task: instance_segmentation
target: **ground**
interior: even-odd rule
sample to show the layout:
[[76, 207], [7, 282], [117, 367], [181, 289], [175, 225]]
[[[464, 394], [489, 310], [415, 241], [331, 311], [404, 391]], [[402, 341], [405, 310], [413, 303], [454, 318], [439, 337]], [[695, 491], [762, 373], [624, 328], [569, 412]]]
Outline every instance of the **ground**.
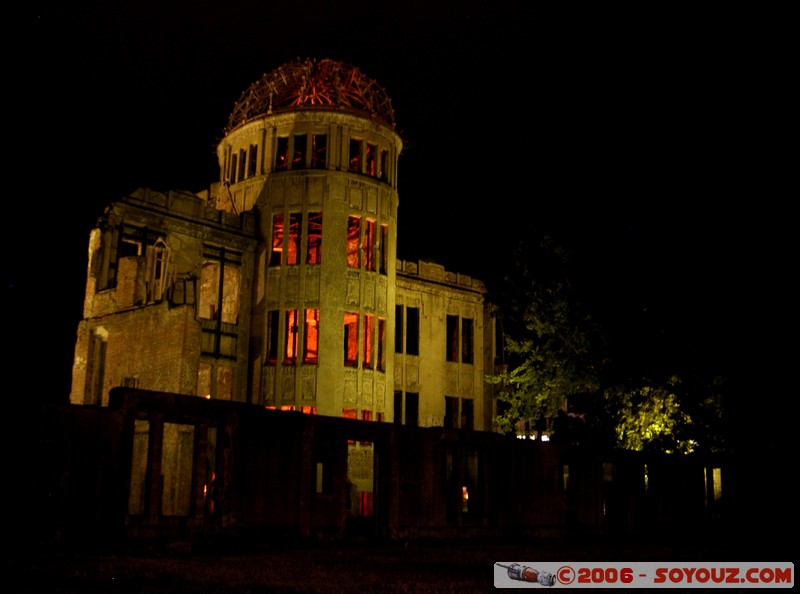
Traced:
[[214, 593], [301, 592], [315, 593], [472, 592], [494, 591], [494, 566], [496, 562], [515, 562], [533, 566], [550, 562], [603, 561], [767, 561], [778, 562], [791, 561], [777, 543], [753, 542], [748, 546], [748, 538], [727, 535], [722, 538], [679, 538], [661, 539], [631, 538], [621, 541], [605, 538], [566, 540], [539, 538], [507, 540], [484, 540], [337, 543], [297, 542], [274, 544], [245, 551], [197, 551], [188, 546], [174, 546], [122, 554], [89, 554], [52, 551], [12, 556], [4, 573], [11, 587], [7, 592], [60, 594], [69, 593]]

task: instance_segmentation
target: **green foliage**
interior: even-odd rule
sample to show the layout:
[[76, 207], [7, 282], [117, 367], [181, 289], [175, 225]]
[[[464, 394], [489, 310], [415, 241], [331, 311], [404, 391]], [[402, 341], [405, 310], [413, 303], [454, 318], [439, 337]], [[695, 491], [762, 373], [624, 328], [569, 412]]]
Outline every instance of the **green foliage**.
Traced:
[[507, 367], [498, 374], [486, 376], [487, 382], [500, 386], [498, 395], [499, 411], [494, 420], [497, 430], [507, 433], [515, 432], [522, 423], [529, 431], [542, 427], [545, 419], [554, 417], [565, 404], [569, 396], [594, 391], [599, 386], [595, 370], [591, 337], [594, 328], [590, 318], [582, 314], [573, 289], [566, 274], [567, 257], [565, 252], [553, 244], [548, 236], [543, 236], [537, 243], [521, 242], [515, 255], [516, 269], [505, 280], [505, 295], [495, 303], [503, 303], [497, 314], [504, 329]]
[[[617, 388], [607, 389], [604, 393], [604, 399], [612, 405], [616, 419], [614, 428], [618, 447], [625, 449], [638, 451], [647, 450], [658, 450], [666, 453], [677, 452], [688, 453], [692, 451], [694, 446], [692, 441], [681, 437], [684, 428], [691, 423], [691, 418], [682, 411], [678, 398], [667, 386], [646, 386], [630, 389]], [[673, 383], [678, 378], [672, 378]]]

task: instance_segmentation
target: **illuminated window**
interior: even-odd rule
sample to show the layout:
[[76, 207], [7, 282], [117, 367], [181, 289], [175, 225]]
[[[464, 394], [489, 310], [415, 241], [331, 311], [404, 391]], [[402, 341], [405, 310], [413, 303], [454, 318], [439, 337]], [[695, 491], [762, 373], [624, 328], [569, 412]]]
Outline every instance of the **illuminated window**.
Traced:
[[388, 246], [387, 242], [388, 234], [388, 225], [380, 225], [379, 250], [380, 250], [379, 269], [379, 273], [383, 274], [387, 274], [388, 268]]
[[461, 318], [461, 363], [472, 364], [473, 362], [473, 347], [474, 329], [473, 320], [468, 318]]
[[282, 213], [273, 215], [272, 236], [272, 248], [269, 265], [272, 266], [281, 266], [281, 257], [283, 249], [284, 217]]
[[349, 144], [349, 152], [348, 171], [357, 173], [361, 173], [361, 165], [363, 141], [359, 139], [355, 139], [351, 138]]
[[327, 134], [316, 134], [312, 136], [312, 156], [311, 167], [315, 169], [324, 169], [327, 164]]
[[258, 145], [254, 144], [251, 144], [249, 149], [248, 158], [248, 167], [247, 176], [252, 177], [257, 174], [258, 152]]
[[377, 348], [377, 371], [385, 371], [385, 345], [386, 323], [386, 318], [378, 318], [378, 325]]
[[308, 364], [318, 364], [319, 324], [319, 309], [306, 309], [305, 314], [304, 334], [303, 341], [304, 348], [303, 355], [303, 363]]
[[297, 358], [298, 336], [299, 329], [298, 324], [298, 310], [288, 310], [286, 313], [286, 327], [285, 325], [286, 334], [284, 356], [284, 365], [294, 365]]
[[453, 362], [458, 362], [459, 344], [458, 317], [459, 316], [447, 315], [446, 320], [446, 361]]
[[352, 419], [357, 419], [357, 409], [353, 408], [343, 408], [342, 411], [342, 416], [343, 418]]
[[308, 214], [308, 230], [307, 249], [306, 264], [321, 264], [322, 227], [322, 222], [323, 218], [321, 212], [312, 212]]
[[299, 262], [299, 258], [302, 235], [302, 223], [303, 215], [300, 213], [291, 213], [288, 235], [287, 256], [287, 265], [297, 265]]
[[306, 134], [294, 135], [293, 142], [294, 140], [294, 147], [291, 167], [293, 170], [298, 169], [306, 169], [307, 138]]
[[344, 365], [350, 367], [358, 367], [358, 331], [359, 313], [345, 312], [344, 317]]
[[377, 146], [371, 143], [367, 143], [364, 158], [365, 162], [366, 174], [372, 177], [377, 177]]
[[289, 162], [289, 137], [278, 137], [277, 140], [276, 155], [274, 169], [277, 171], [287, 170]]
[[277, 363], [279, 340], [279, 310], [270, 310], [267, 315], [267, 338], [268, 342], [267, 347], [267, 364], [272, 365], [276, 365]]
[[360, 217], [354, 216], [350, 216], [348, 219], [347, 236], [347, 265], [351, 268], [360, 268], [360, 253], [359, 246], [361, 221]]
[[375, 244], [376, 238], [375, 231], [376, 225], [375, 220], [367, 219], [364, 234], [364, 243], [363, 247], [364, 259], [364, 265], [366, 270], [371, 271], [375, 271]]
[[365, 314], [364, 317], [363, 364], [363, 368], [368, 369], [372, 369], [373, 365], [373, 344], [374, 322], [375, 315]]

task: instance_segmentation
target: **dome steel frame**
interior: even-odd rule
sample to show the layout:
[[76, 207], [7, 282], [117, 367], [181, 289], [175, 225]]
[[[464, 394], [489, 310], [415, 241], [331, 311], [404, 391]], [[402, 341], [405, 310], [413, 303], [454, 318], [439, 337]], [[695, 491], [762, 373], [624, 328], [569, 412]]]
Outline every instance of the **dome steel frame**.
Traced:
[[394, 113], [389, 96], [379, 84], [352, 65], [329, 59], [318, 60], [308, 59], [288, 63], [264, 75], [244, 91], [235, 105], [224, 130], [226, 134], [247, 123], [262, 117], [290, 110], [305, 109], [335, 108], [376, 119], [391, 128], [395, 128]]

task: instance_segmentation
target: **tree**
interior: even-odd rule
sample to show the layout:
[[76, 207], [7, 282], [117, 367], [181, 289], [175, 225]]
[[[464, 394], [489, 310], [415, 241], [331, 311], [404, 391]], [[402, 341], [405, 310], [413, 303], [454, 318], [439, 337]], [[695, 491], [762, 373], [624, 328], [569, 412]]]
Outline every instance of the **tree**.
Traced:
[[596, 391], [598, 387], [598, 356], [599, 332], [590, 316], [583, 312], [568, 274], [569, 255], [548, 236], [531, 232], [528, 239], [521, 240], [514, 251], [513, 268], [504, 278], [499, 292], [492, 302], [499, 304], [496, 313], [504, 335], [504, 365], [499, 373], [487, 376], [488, 382], [499, 386], [497, 415], [494, 420], [496, 428], [503, 433], [523, 432], [527, 434], [543, 429], [565, 407], [570, 396]]
[[667, 453], [722, 452], [725, 443], [723, 425], [722, 394], [723, 383], [721, 378], [713, 378], [711, 386], [703, 387], [696, 385], [690, 388], [677, 376], [673, 375], [664, 382], [654, 382], [646, 379], [606, 388], [603, 392], [600, 405], [587, 415], [589, 423], [600, 431], [613, 432], [611, 442], [614, 447], [628, 450]]

